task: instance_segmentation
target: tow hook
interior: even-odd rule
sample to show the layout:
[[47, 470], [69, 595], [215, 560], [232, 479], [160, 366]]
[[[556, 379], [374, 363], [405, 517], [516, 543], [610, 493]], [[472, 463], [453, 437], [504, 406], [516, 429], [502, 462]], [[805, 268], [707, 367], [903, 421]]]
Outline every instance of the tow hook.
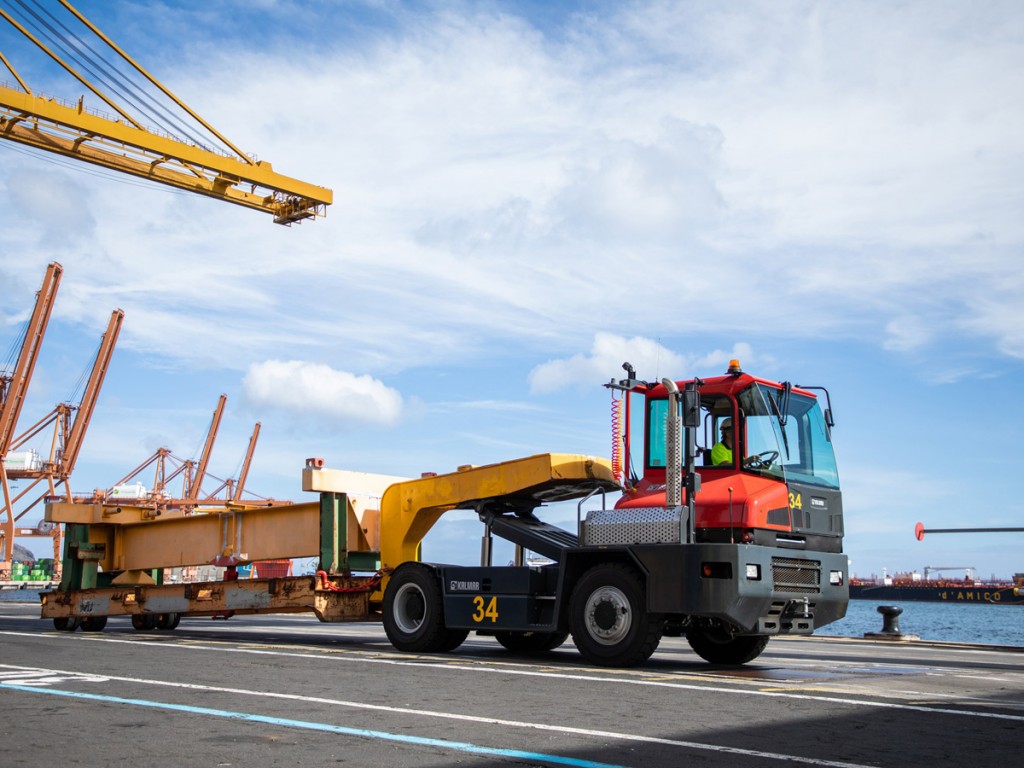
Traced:
[[812, 634], [814, 625], [813, 616], [809, 602], [807, 598], [800, 598], [789, 602], [782, 614], [781, 621], [784, 630], [792, 634]]
[[789, 602], [786, 607], [783, 613], [783, 618], [790, 619], [801, 619], [808, 620], [813, 619], [813, 613], [811, 612], [809, 602], [807, 598], [800, 598]]

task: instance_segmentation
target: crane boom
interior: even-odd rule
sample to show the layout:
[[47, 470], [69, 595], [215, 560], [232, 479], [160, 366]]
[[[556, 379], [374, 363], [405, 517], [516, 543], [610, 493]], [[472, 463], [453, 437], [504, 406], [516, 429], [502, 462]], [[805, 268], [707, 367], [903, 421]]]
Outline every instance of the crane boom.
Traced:
[[2, 62], [15, 77], [24, 91], [0, 86], [0, 138], [181, 189], [272, 214], [276, 223], [287, 225], [326, 213], [326, 206], [334, 202], [331, 190], [276, 173], [268, 162], [255, 161], [243, 153], [153, 77], [65, 0], [60, 3], [140, 74], [233, 153], [224, 154], [148, 130], [122, 106], [101, 91], [0, 8], [0, 16], [119, 114], [116, 120], [86, 108], [81, 98], [76, 105], [33, 94], [5, 56]]
[[223, 393], [219, 398], [213, 417], [197, 470], [186, 495], [186, 499], [191, 501], [198, 500], [200, 491], [207, 469], [213, 445], [216, 438], [227, 397]]
[[107, 329], [102, 338], [91, 373], [72, 425], [65, 442], [61, 457], [60, 477], [66, 481], [71, 475], [102, 386], [118, 338], [124, 315], [122, 310], [116, 309], [112, 313]]
[[156, 182], [273, 214], [276, 223], [289, 224], [323, 214], [333, 199], [332, 191], [276, 173], [268, 162], [251, 163], [225, 156], [126, 124], [89, 113], [81, 106], [70, 107], [51, 99], [22, 93], [0, 85], [0, 137], [50, 152]]
[[63, 268], [58, 262], [53, 262], [47, 268], [41, 289], [38, 293], [34, 309], [28, 324], [25, 337], [19, 357], [11, 376], [0, 412], [0, 462], [5, 457], [16, 427], [46, 329], [63, 272]]
[[239, 477], [232, 496], [232, 500], [236, 502], [240, 501], [243, 493], [251, 463], [261, 428], [261, 423], [257, 422], [254, 427], [243, 462]]

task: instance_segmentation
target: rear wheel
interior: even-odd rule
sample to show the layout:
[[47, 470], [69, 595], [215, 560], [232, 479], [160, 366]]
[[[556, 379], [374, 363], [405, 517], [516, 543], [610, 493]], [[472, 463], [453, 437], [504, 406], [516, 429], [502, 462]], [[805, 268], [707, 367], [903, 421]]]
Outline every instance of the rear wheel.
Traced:
[[80, 623], [82, 631], [89, 632], [99, 632], [103, 630], [107, 623], [107, 616], [88, 616], [82, 618]]
[[156, 627], [157, 619], [157, 615], [153, 614], [133, 614], [131, 620], [133, 628], [139, 631], [148, 631], [153, 629]]
[[530, 654], [544, 653], [555, 649], [562, 645], [568, 637], [568, 632], [521, 632], [501, 631], [495, 633], [496, 640], [504, 647], [510, 651], [517, 653]]
[[692, 649], [702, 658], [710, 663], [730, 665], [741, 665], [753, 660], [761, 654], [768, 643], [769, 636], [736, 636], [719, 626], [695, 625], [687, 628], [686, 637]]
[[73, 632], [78, 628], [80, 623], [78, 617], [59, 617], [53, 619], [53, 623], [56, 630]]
[[412, 652], [446, 652], [456, 649], [468, 637], [468, 630], [457, 630], [447, 629], [444, 622], [443, 601], [440, 583], [432, 570], [419, 564], [410, 563], [399, 567], [391, 576], [384, 594], [382, 619], [388, 639], [398, 650]]
[[626, 667], [640, 664], [650, 657], [659, 644], [664, 626], [663, 617], [659, 614], [651, 614], [647, 611], [642, 579], [634, 570], [622, 564], [613, 563], [593, 567], [581, 577], [573, 592], [570, 608], [570, 626], [574, 642], [581, 654], [591, 663], [603, 666]]
[[180, 614], [176, 613], [169, 613], [167, 614], [159, 614], [155, 624], [156, 628], [162, 630], [173, 630], [180, 624]]

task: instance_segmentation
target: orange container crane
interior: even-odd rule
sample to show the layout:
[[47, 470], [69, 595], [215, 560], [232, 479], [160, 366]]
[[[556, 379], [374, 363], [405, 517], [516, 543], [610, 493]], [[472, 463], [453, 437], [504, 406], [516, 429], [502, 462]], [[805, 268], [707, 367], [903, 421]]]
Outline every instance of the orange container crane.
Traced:
[[[110, 363], [123, 320], [124, 312], [119, 309], [113, 311], [106, 331], [102, 338], [83, 394], [77, 406], [69, 403], [58, 404], [53, 410], [22, 433], [9, 441], [7, 457], [26, 445], [52, 427], [49, 454], [45, 460], [33, 451], [26, 451], [22, 454], [33, 458], [16, 467], [5, 461], [2, 473], [4, 492], [4, 518], [12, 526], [47, 497], [71, 496], [69, 482]], [[28, 536], [49, 536], [53, 538], [54, 558], [58, 577], [62, 535], [59, 526], [34, 528], [5, 529], [4, 540], [13, 542], [15, 535]], [[28, 480], [28, 484], [17, 494], [11, 494], [10, 479]], [[42, 484], [44, 488], [32, 498], [31, 494]], [[21, 511], [14, 511], [17, 504]]]
[[221, 492], [225, 491], [225, 500], [235, 503], [241, 503], [249, 470], [262, 425], [258, 421], [254, 427], [242, 465], [237, 479], [229, 479], [222, 481], [220, 485], [205, 496], [205, 500], [215, 500]]
[[122, 310], [116, 309], [112, 313], [95, 359], [89, 379], [78, 407], [76, 416], [64, 444], [60, 459], [61, 464], [60, 475], [62, 482], [66, 483], [72, 473], [109, 367], [123, 321], [124, 314]]
[[[208, 471], [209, 462], [221, 422], [227, 398], [222, 394], [215, 409], [199, 461], [177, 457], [169, 448], [162, 447], [108, 489], [96, 491], [90, 499], [75, 499], [82, 502], [101, 503], [105, 501], [118, 500], [135, 507], [153, 510], [153, 517], [169, 517], [192, 514], [199, 507], [211, 506], [206, 502], [219, 502], [213, 506], [221, 507], [225, 505], [264, 506], [291, 504], [289, 500], [263, 499], [256, 501], [243, 500], [242, 496], [260, 430], [260, 423], [255, 425], [238, 480], [224, 480], [211, 492], [203, 494], [202, 485], [205, 479], [212, 476]], [[151, 467], [154, 472], [150, 491], [138, 480], [143, 472]], [[181, 493], [176, 495], [169, 491], [170, 484], [179, 477], [182, 482]], [[228, 491], [224, 499], [216, 498], [226, 487]]]
[[202, 484], [206, 474], [212, 449], [216, 439], [227, 398], [223, 393], [219, 398], [211, 423], [197, 470], [189, 485], [185, 498], [186, 502], [194, 502], [198, 500]]
[[233, 501], [237, 502], [241, 499], [247, 479], [248, 474], [262, 424], [257, 422], [251, 435], [248, 447], [234, 491], [231, 497]]
[[0, 488], [3, 494], [3, 515], [0, 519], [0, 535], [2, 542], [0, 549], [0, 571], [9, 573], [13, 559], [15, 532], [12, 494], [7, 472], [7, 461], [13, 437], [49, 319], [63, 272], [63, 267], [54, 261], [47, 268], [41, 288], [37, 294], [34, 308], [27, 325], [24, 339], [18, 359], [11, 374], [1, 377], [5, 384], [2, 388], [3, 399], [0, 411]]

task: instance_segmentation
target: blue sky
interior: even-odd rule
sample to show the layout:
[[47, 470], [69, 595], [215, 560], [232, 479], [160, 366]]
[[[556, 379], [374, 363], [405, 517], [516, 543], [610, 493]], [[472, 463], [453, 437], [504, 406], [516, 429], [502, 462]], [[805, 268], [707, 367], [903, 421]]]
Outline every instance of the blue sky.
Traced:
[[[333, 189], [335, 202], [323, 220], [283, 229], [262, 214], [114, 176], [0, 143], [0, 347], [15, 341], [50, 260], [67, 270], [22, 421], [24, 427], [70, 395], [115, 306], [127, 313], [121, 339], [72, 483], [77, 493], [108, 486], [160, 447], [197, 457], [219, 394], [229, 397], [210, 471], [234, 477], [256, 420], [263, 428], [248, 487], [261, 495], [300, 500], [299, 472], [306, 456], [323, 456], [331, 467], [409, 476], [551, 451], [609, 455], [608, 381], [628, 359], [645, 379], [715, 375], [736, 355], [756, 375], [830, 387], [852, 569], [860, 575], [933, 566], [973, 566], [983, 575], [1022, 572], [1022, 533], [913, 537], [917, 520], [932, 528], [1024, 526], [1024, 503], [1019, 496], [1024, 350], [1024, 133], [1024, 9], [1016, 2], [949, 3], [683, 2], [508, 3], [80, 2], [79, 8], [234, 143], [288, 175]], [[0, 46], [35, 89], [74, 100], [83, 92], [27, 51], [4, 24]], [[455, 514], [428, 539], [427, 558], [470, 563], [478, 554], [478, 524]]]

